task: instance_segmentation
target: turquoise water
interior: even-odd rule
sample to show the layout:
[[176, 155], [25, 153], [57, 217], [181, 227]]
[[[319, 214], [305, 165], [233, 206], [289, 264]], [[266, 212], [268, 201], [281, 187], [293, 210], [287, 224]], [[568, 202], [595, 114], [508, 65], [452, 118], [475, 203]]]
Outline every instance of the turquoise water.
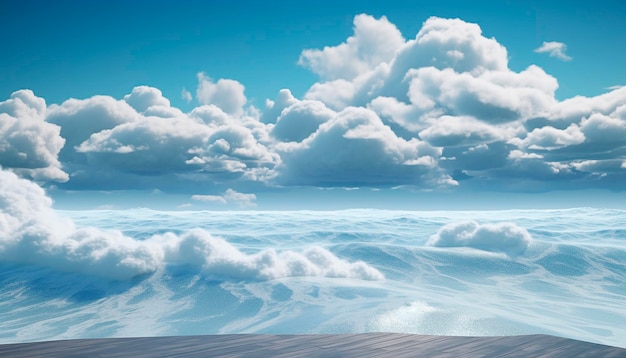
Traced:
[[55, 211], [48, 206], [30, 206], [30, 215], [6, 212], [0, 249], [0, 343], [73, 338], [234, 333], [311, 333], [390, 332], [474, 336], [542, 333], [626, 347], [626, 211], [588, 208], [532, 211], [420, 212], [372, 210], [265, 212], [165, 212], [142, 209], [119, 211]]

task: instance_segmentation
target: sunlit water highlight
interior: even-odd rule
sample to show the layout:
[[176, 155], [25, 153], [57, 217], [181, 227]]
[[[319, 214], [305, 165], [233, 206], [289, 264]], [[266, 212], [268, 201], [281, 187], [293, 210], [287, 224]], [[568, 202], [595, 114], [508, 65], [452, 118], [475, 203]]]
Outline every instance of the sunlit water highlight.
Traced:
[[[178, 240], [176, 249], [161, 249], [165, 253], [155, 267], [133, 277], [111, 276], [119, 262], [103, 261], [85, 275], [81, 270], [84, 260], [73, 266], [71, 257], [59, 264], [59, 250], [50, 248], [50, 259], [0, 261], [0, 343], [73, 338], [234, 333], [319, 333], [394, 332], [445, 335], [509, 335], [542, 333], [626, 347], [626, 211], [582, 208], [565, 210], [474, 212], [414, 212], [373, 210], [265, 212], [162, 212], [143, 209], [120, 211], [56, 211], [62, 217], [70, 218], [78, 229], [88, 227], [120, 231], [127, 237], [150, 244], [146, 247], [167, 246], [167, 240]], [[137, 254], [124, 256], [125, 244], [115, 258], [137, 258]], [[185, 240], [191, 229], [202, 228], [202, 233]]]

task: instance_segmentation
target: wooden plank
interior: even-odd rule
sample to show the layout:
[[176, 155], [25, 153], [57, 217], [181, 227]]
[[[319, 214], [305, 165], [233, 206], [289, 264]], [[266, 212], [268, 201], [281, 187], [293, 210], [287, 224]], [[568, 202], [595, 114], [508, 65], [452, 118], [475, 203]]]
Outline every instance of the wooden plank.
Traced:
[[575, 357], [613, 357], [626, 358], [626, 349], [544, 335], [496, 337], [462, 337], [428, 336], [386, 333], [368, 333], [362, 334], [328, 335], [224, 335], [136, 338], [89, 339], [11, 344], [0, 345], [0, 357], [130, 357], [134, 358], [149, 357], [315, 357], [391, 357], [397, 358], [421, 356], [436, 357]]

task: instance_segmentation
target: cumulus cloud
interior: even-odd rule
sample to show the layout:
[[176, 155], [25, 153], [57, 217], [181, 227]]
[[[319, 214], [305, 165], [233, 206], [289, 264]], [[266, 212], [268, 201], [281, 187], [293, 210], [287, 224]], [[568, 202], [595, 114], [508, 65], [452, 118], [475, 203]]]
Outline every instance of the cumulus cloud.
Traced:
[[385, 16], [378, 19], [368, 15], [362, 14], [354, 17], [354, 35], [348, 38], [344, 43], [332, 47], [328, 46], [321, 50], [309, 49], [302, 51], [299, 61], [300, 64], [310, 69], [324, 80], [352, 79], [372, 69], [381, 63], [390, 61], [396, 52], [404, 43], [404, 39], [396, 26], [389, 22]]
[[435, 157], [440, 156], [440, 151], [414, 138], [408, 141], [396, 136], [390, 127], [386, 126], [374, 112], [363, 108], [350, 107], [338, 113], [332, 120], [322, 124], [316, 132], [301, 142], [279, 148], [283, 160], [279, 171], [281, 175], [280, 179], [289, 184], [325, 186], [379, 186], [390, 186], [402, 184], [433, 187], [443, 185], [455, 185], [451, 179], [437, 170]]
[[534, 65], [519, 73], [507, 71], [485, 71], [478, 74], [466, 73], [458, 73], [449, 68], [441, 70], [431, 67], [409, 70], [405, 76], [410, 83], [408, 95], [411, 102], [420, 109], [456, 115], [469, 115], [489, 123], [502, 123], [535, 116], [542, 112], [555, 103], [553, 98], [557, 85], [556, 80]]
[[108, 167], [125, 172], [148, 175], [160, 175], [175, 172], [199, 172], [220, 175], [226, 173], [238, 173], [243, 174], [246, 170], [261, 167], [273, 166], [277, 160], [277, 155], [272, 153], [256, 140], [249, 129], [240, 125], [231, 124], [212, 127], [187, 118], [174, 118], [166, 119], [154, 117], [143, 117], [135, 122], [119, 125], [112, 129], [95, 133], [77, 147], [77, 151], [88, 156], [90, 163]]
[[149, 107], [155, 106], [170, 107], [170, 103], [167, 98], [163, 97], [162, 92], [158, 89], [152, 87], [144, 86], [136, 86], [130, 94], [124, 96], [124, 100], [136, 110], [139, 112], [145, 112]]
[[93, 228], [76, 228], [72, 221], [58, 216], [51, 207], [51, 201], [40, 187], [7, 171], [1, 170], [0, 178], [0, 259], [7, 262], [45, 266], [59, 270], [99, 276], [115, 280], [125, 280], [142, 275], [150, 274], [161, 268], [174, 265], [194, 266], [202, 274], [227, 280], [264, 280], [292, 276], [316, 276], [352, 278], [368, 280], [377, 280], [385, 278], [379, 271], [363, 262], [347, 262], [321, 247], [311, 247], [300, 252], [288, 250], [281, 251], [267, 249], [254, 253], [245, 253], [223, 239], [211, 235], [205, 231], [197, 229], [178, 235], [171, 233], [153, 236], [144, 240], [136, 240], [114, 230], [101, 230]]
[[567, 45], [560, 42], [553, 41], [549, 42], [544, 42], [541, 46], [534, 50], [535, 52], [540, 53], [547, 53], [550, 57], [554, 57], [559, 59], [563, 61], [571, 61], [572, 57], [569, 56], [565, 53], [567, 49]]
[[335, 114], [335, 112], [327, 108], [322, 102], [309, 100], [298, 101], [283, 110], [278, 118], [271, 132], [274, 137], [283, 142], [300, 142], [316, 131], [322, 123], [329, 121]]
[[61, 135], [66, 141], [65, 145], [59, 154], [60, 159], [65, 162], [75, 162], [83, 160], [83, 157], [76, 155], [76, 147], [86, 140], [94, 133], [112, 129], [118, 125], [135, 121], [141, 117], [136, 110], [125, 101], [120, 101], [108, 96], [103, 96], [99, 95], [86, 99], [68, 99], [60, 105], [53, 104], [48, 109], [46, 120], [61, 127]]
[[241, 207], [248, 207], [255, 206], [256, 194], [249, 194], [241, 193], [229, 188], [223, 195], [194, 195], [190, 198], [193, 200], [208, 202], [215, 202], [223, 204], [235, 204]]
[[419, 133], [420, 137], [435, 146], [447, 147], [454, 146], [464, 146], [485, 144], [499, 140], [502, 136], [497, 129], [470, 117], [460, 117], [442, 116], [435, 121], [435, 123]]
[[511, 141], [521, 147], [528, 148], [532, 150], [536, 149], [543, 150], [551, 150], [567, 146], [579, 144], [585, 142], [585, 135], [576, 124], [572, 124], [565, 129], [561, 130], [550, 126], [535, 129], [531, 132], [522, 140], [515, 138]]
[[202, 147], [206, 137], [210, 136], [211, 132], [209, 128], [194, 122], [185, 120], [153, 118], [147, 117], [133, 122], [119, 125], [112, 129], [94, 133], [76, 148], [78, 152], [87, 154], [91, 163], [101, 166], [108, 166], [119, 170], [140, 173], [153, 174], [194, 169], [185, 163], [194, 157], [190, 150]]
[[[138, 86], [120, 100], [107, 96], [73, 99], [46, 107], [45, 101], [26, 91], [17, 91], [9, 100], [0, 103], [0, 165], [25, 177], [47, 180], [68, 181], [60, 187], [100, 189], [149, 186], [160, 189], [193, 187], [195, 191], [214, 192], [215, 186], [250, 191], [253, 185], [282, 186], [294, 185], [358, 187], [410, 186], [428, 188], [457, 185], [456, 179], [463, 180], [462, 186], [510, 190], [548, 189], [558, 181], [559, 187], [586, 188], [610, 183], [613, 188], [622, 188], [626, 148], [626, 87], [616, 87], [596, 97], [579, 96], [561, 101], [555, 98], [558, 80], [532, 63], [519, 72], [509, 68], [507, 49], [477, 25], [458, 19], [428, 18], [414, 38], [407, 40], [385, 17], [355, 16], [353, 34], [337, 45], [301, 51], [300, 63], [321, 77], [301, 98], [296, 98], [289, 89], [283, 89], [259, 111], [246, 103], [243, 84], [231, 79], [214, 80], [199, 72], [196, 96], [200, 105], [186, 113], [171, 105], [158, 88]], [[548, 42], [543, 50], [563, 53], [565, 47]], [[183, 89], [181, 96], [188, 101], [192, 94]]]
[[45, 102], [42, 98], [36, 97], [31, 90], [21, 90], [13, 93], [9, 99], [0, 103], [0, 165], [28, 178], [45, 181], [49, 180], [64, 182], [69, 179], [68, 174], [62, 170], [58, 155], [65, 143], [65, 139], [60, 136], [60, 127], [45, 121], [46, 107]]
[[275, 100], [266, 100], [266, 107], [261, 116], [259, 120], [263, 123], [275, 123], [277, 119], [281, 114], [284, 109], [299, 101], [294, 97], [289, 89], [281, 89], [278, 94]]
[[486, 224], [479, 224], [473, 221], [449, 224], [444, 226], [434, 235], [428, 240], [427, 245], [438, 247], [468, 247], [491, 252], [501, 252], [513, 257], [523, 254], [526, 250], [531, 241], [531, 236], [525, 229], [512, 223]]
[[229, 79], [220, 79], [216, 82], [202, 72], [197, 74], [198, 82], [198, 87], [196, 93], [198, 101], [202, 104], [213, 104], [220, 108], [226, 113], [231, 114], [238, 115], [243, 113], [243, 107], [247, 100], [244, 94], [245, 87], [237, 81]]
[[139, 85], [121, 101], [107, 96], [97, 96], [82, 100], [69, 99], [60, 105], [53, 105], [48, 109], [47, 120], [61, 126], [61, 135], [68, 141], [58, 157], [71, 172], [72, 180], [67, 184], [69, 188], [75, 187], [104, 189], [115, 188], [134, 188], [148, 185], [166, 190], [176, 185], [184, 187], [180, 182], [190, 180], [196, 183], [229, 180], [264, 180], [272, 175], [271, 170], [279, 160], [278, 156], [260, 142], [270, 142], [268, 130], [255, 118], [244, 115], [234, 116], [225, 112], [215, 105], [203, 105], [186, 114], [171, 105], [158, 89]]

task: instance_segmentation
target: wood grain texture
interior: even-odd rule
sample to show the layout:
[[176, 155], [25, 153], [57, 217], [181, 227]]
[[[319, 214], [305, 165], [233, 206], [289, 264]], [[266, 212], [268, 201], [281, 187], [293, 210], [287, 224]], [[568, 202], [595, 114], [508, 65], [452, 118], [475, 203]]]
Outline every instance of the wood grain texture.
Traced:
[[13, 344], [0, 345], [0, 357], [214, 357], [391, 357], [395, 358], [412, 357], [611, 357], [626, 357], [626, 349], [544, 335], [536, 335], [497, 337], [467, 337], [429, 336], [389, 333], [366, 333], [368, 334], [308, 335], [271, 335], [253, 334], [165, 337], [133, 338], [87, 339]]

